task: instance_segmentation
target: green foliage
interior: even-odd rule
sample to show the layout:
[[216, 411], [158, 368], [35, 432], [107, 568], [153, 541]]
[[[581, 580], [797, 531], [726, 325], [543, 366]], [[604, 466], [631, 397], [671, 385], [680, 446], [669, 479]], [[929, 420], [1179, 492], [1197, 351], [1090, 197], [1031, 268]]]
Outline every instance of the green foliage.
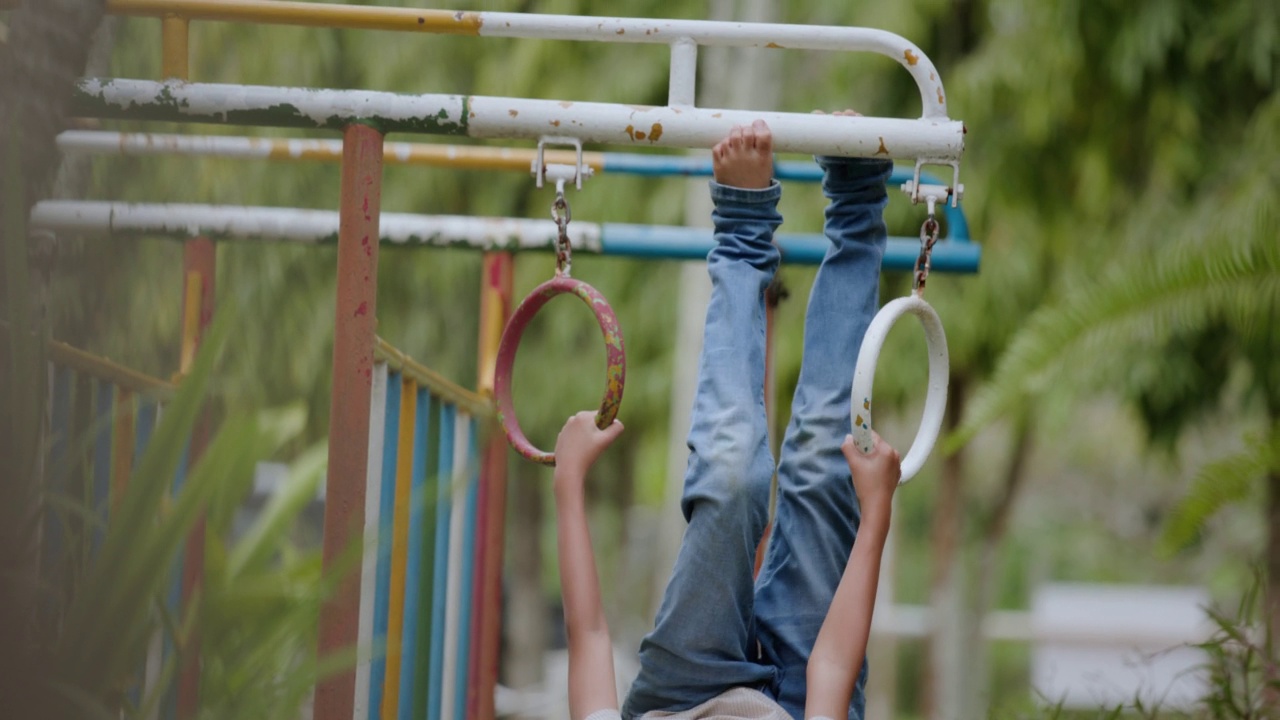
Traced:
[[1199, 470], [1186, 494], [1178, 503], [1165, 523], [1161, 544], [1164, 553], [1170, 554], [1186, 548], [1199, 539], [1208, 520], [1225, 505], [1252, 499], [1261, 485], [1260, 481], [1268, 472], [1280, 474], [1280, 432], [1268, 440], [1264, 438], [1247, 438], [1245, 451], [1210, 462]]

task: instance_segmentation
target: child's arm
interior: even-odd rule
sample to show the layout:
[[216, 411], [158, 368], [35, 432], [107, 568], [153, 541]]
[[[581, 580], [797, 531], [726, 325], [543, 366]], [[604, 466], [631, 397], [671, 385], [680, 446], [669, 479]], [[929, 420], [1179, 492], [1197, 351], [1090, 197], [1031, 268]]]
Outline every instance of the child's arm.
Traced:
[[557, 510], [557, 537], [561, 584], [569, 653], [569, 699], [571, 720], [582, 720], [598, 710], [618, 708], [610, 637], [601, 602], [598, 577], [585, 511], [584, 482], [587, 471], [603, 451], [624, 429], [616, 419], [612, 426], [602, 431], [595, 427], [595, 413], [588, 411], [576, 414], [567, 421], [557, 440], [555, 451], [554, 491]]
[[807, 686], [806, 717], [842, 718], [846, 716], [856, 680], [863, 662], [869, 636], [882, 555], [889, 527], [892, 496], [900, 477], [900, 459], [897, 452], [877, 435], [871, 453], [864, 455], [854, 445], [851, 436], [847, 436], [841, 447], [848, 462], [861, 508], [861, 522], [849, 560], [817, 638], [807, 666]]

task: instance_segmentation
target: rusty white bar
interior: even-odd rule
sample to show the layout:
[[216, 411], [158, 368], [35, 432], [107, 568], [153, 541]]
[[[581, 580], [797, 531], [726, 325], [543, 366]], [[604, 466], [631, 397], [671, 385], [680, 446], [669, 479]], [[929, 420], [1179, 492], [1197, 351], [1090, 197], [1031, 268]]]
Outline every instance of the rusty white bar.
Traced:
[[[198, 235], [234, 239], [272, 239], [309, 243], [337, 242], [338, 213], [330, 211], [261, 207], [219, 206], [188, 204], [137, 204], [91, 201], [46, 201], [37, 204], [30, 215], [33, 226], [56, 232], [93, 235], [108, 234], [149, 234], [185, 237]], [[384, 212], [381, 216], [381, 241], [396, 244], [420, 244], [444, 246], [463, 246], [490, 249], [542, 249], [554, 247], [557, 231], [553, 221], [459, 216], [430, 216]], [[574, 220], [569, 230], [572, 247], [588, 252], [601, 253], [601, 227], [597, 224]]]
[[249, 0], [111, 0], [107, 10], [112, 13], [315, 26], [375, 29], [499, 37], [596, 42], [670, 44], [685, 38], [698, 45], [877, 53], [893, 59], [906, 69], [917, 84], [922, 100], [924, 118], [947, 118], [945, 92], [935, 66], [917, 45], [893, 33], [872, 28], [690, 20], [679, 20], [488, 12], [468, 12], [314, 3]]
[[585, 142], [635, 146], [709, 148], [725, 136], [733, 124], [747, 124], [760, 117], [770, 124], [777, 151], [827, 155], [958, 161], [963, 149], [963, 123], [944, 119], [897, 119], [672, 107], [649, 107], [618, 104], [451, 95], [406, 95], [383, 92], [123, 80], [80, 80], [73, 101], [73, 112], [82, 116], [166, 121], [340, 129], [353, 123], [371, 124], [382, 131], [471, 136], [478, 138], [512, 138], [537, 139], [548, 134], [569, 135]]
[[[128, 235], [186, 237], [200, 235], [221, 239], [279, 240], [309, 243], [335, 243], [339, 224], [337, 212], [280, 208], [168, 204], [136, 204], [93, 201], [42, 201], [31, 211], [32, 227], [61, 233], [88, 235]], [[556, 231], [553, 221], [540, 220], [382, 213], [380, 242], [440, 247], [517, 250], [551, 250], [555, 247]], [[573, 221], [568, 231], [575, 250], [620, 257], [678, 260], [704, 260], [715, 243], [710, 229]], [[974, 273], [980, 268], [981, 247], [972, 242], [944, 241], [936, 244], [932, 257], [933, 272]], [[775, 238], [786, 262], [793, 264], [819, 264], [830, 245], [822, 234], [779, 234]], [[919, 250], [918, 238], [890, 237], [881, 266], [886, 270], [911, 270]]]

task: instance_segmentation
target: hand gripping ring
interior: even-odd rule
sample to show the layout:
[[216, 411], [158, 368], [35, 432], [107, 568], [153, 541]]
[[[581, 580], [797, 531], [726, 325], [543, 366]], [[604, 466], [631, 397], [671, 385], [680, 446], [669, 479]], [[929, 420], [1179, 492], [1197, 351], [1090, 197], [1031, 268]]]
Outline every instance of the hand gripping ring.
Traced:
[[585, 281], [557, 275], [536, 288], [522, 301], [513, 314], [502, 335], [496, 361], [494, 390], [497, 403], [498, 416], [508, 440], [516, 451], [525, 458], [546, 465], [555, 465], [554, 453], [542, 451], [532, 445], [519, 426], [513, 404], [511, 389], [514, 360], [524, 330], [535, 314], [550, 300], [559, 294], [574, 294], [592, 309], [604, 337], [606, 352], [606, 386], [600, 409], [596, 417], [596, 424], [601, 430], [609, 427], [617, 415], [623, 395], [625, 376], [625, 357], [622, 334], [615, 314], [603, 296]]
[[908, 313], [918, 316], [924, 328], [929, 358], [928, 388], [920, 427], [910, 449], [902, 461], [900, 484], [909, 480], [921, 469], [936, 441], [944, 418], [949, 371], [948, 351], [943, 327], [935, 311], [923, 298], [913, 295], [894, 300], [885, 305], [873, 319], [863, 339], [854, 374], [851, 393], [851, 408], [852, 432], [855, 442], [862, 452], [870, 453], [873, 443], [871, 424], [871, 401], [874, 376], [879, 354], [888, 332], [902, 315]]

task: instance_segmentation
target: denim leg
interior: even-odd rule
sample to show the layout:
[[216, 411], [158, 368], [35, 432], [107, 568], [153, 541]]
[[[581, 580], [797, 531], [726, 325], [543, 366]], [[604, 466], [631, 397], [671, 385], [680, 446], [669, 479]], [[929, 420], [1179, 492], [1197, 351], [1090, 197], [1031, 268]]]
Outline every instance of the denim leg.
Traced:
[[711, 183], [717, 244], [707, 258], [713, 288], [707, 314], [688, 444], [690, 451], [681, 505], [688, 525], [652, 631], [644, 638], [640, 650], [640, 672], [623, 706], [623, 716], [631, 719], [651, 710], [684, 710], [736, 686], [762, 686], [773, 680], [774, 669], [755, 662], [753, 603], [753, 558], [767, 522], [767, 504], [774, 463], [768, 446], [763, 393], [765, 328], [764, 291], [776, 271], [780, 254], [772, 242], [772, 232], [782, 220], [775, 207], [782, 190], [776, 182], [766, 190], [744, 190]]
[[[850, 554], [860, 515], [848, 468], [839, 447], [850, 428], [850, 394], [853, 371], [863, 336], [878, 306], [878, 280], [887, 237], [881, 213], [887, 201], [885, 184], [892, 165], [886, 161], [819, 158], [826, 172], [823, 189], [830, 202], [826, 210], [825, 231], [831, 245], [817, 274], [809, 301], [805, 324], [802, 366], [781, 453], [775, 526], [758, 582], [756, 596], [757, 630], [766, 661], [776, 665], [779, 675], [771, 693], [794, 718], [802, 718], [806, 694], [806, 664]], [[849, 710], [849, 720], [860, 720], [864, 711], [865, 662]]]

